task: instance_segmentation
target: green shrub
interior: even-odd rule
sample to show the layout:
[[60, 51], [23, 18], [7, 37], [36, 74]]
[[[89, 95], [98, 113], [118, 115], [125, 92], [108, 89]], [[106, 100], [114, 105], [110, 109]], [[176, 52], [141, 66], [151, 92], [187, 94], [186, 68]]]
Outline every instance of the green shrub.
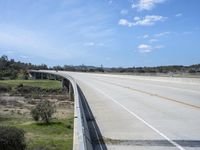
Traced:
[[38, 98], [42, 95], [54, 94], [58, 94], [62, 93], [61, 89], [44, 89], [40, 87], [29, 86], [27, 85], [19, 84], [15, 89], [15, 94], [28, 95], [31, 97], [36, 98]]
[[11, 91], [11, 87], [6, 85], [0, 85], [0, 93], [8, 92]]
[[25, 150], [26, 144], [25, 145], [25, 140], [24, 131], [20, 129], [18, 129], [14, 127], [0, 126], [0, 149], [3, 150]]
[[31, 112], [32, 117], [35, 121], [39, 121], [40, 117], [39, 112], [37, 109], [32, 109]]
[[18, 79], [23, 80], [27, 80], [29, 78], [29, 74], [28, 74], [27, 70], [24, 70], [22, 68], [18, 74]]
[[47, 124], [49, 123], [52, 117], [53, 113], [55, 113], [55, 105], [53, 105], [50, 101], [46, 100], [42, 100], [44, 101], [40, 101], [36, 106], [36, 107], [31, 110], [31, 114], [33, 119], [36, 121], [37, 121], [41, 120]]

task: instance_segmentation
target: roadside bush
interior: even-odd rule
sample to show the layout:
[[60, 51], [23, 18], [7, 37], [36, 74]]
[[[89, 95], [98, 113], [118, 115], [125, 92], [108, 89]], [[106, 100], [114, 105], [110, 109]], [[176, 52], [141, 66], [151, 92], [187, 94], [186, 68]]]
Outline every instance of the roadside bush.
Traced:
[[0, 85], [0, 93], [7, 92], [8, 92], [12, 89], [10, 88], [12, 87], [4, 85]]
[[35, 121], [39, 121], [40, 117], [39, 111], [35, 108], [36, 109], [32, 109], [31, 112], [32, 117]]
[[22, 84], [20, 84], [16, 87], [16, 91], [17, 93], [26, 94], [38, 91], [41, 89], [37, 87], [26, 86]]
[[40, 120], [46, 123], [47, 124], [49, 124], [52, 117], [53, 113], [55, 113], [55, 105], [53, 105], [50, 101], [46, 100], [42, 100], [44, 101], [40, 101], [31, 111], [31, 114], [32, 118], [36, 121], [40, 121]]
[[38, 87], [29, 86], [21, 84], [19, 84], [15, 89], [15, 94], [27, 95], [28, 97], [28, 95], [33, 98], [40, 98], [41, 95], [55, 94], [59, 94], [63, 92], [62, 91], [61, 89], [45, 89]]
[[18, 129], [14, 127], [12, 127], [0, 126], [0, 149], [3, 150], [25, 150], [26, 146], [25, 141], [24, 131], [20, 129]]

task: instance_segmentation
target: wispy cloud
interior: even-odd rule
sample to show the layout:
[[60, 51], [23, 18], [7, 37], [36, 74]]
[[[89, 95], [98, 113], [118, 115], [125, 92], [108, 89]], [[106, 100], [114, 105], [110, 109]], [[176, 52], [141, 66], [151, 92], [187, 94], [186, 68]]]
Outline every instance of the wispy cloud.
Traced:
[[120, 19], [118, 23], [119, 25], [126, 26], [130, 27], [133, 26], [133, 23], [128, 21], [127, 19]]
[[178, 13], [174, 16], [176, 17], [180, 17], [184, 14], [181, 13]]
[[171, 34], [171, 32], [167, 31], [163, 32], [162, 32], [155, 34], [146, 34], [138, 36], [137, 35], [137, 39], [141, 39], [140, 40], [142, 39], [145, 40], [149, 43], [153, 43], [157, 42], [163, 37], [167, 36]]
[[[8, 11], [14, 16], [19, 19], [16, 24], [15, 19], [7, 19], [10, 21], [1, 18], [8, 18], [6, 17], [0, 17], [0, 48], [1, 53], [5, 53], [5, 50], [11, 50], [15, 51], [15, 55], [19, 54], [43, 58], [50, 60], [56, 60], [54, 59], [65, 60], [72, 60], [76, 58], [80, 58], [84, 57], [88, 55], [89, 47], [83, 46], [83, 43], [88, 42], [86, 45], [91, 46], [96, 46], [95, 48], [101, 47], [105, 45], [111, 38], [114, 33], [114, 30], [111, 25], [107, 25], [110, 20], [112, 16], [110, 12], [111, 10], [107, 8], [103, 2], [99, 3], [104, 5], [99, 5], [94, 2], [92, 4], [83, 0], [76, 0], [78, 1], [71, 0], [55, 2], [53, 1], [43, 4], [45, 3], [41, 0], [32, 2], [31, 0], [28, 6], [26, 2], [23, 6], [21, 1], [18, 8], [18, 3], [13, 2], [10, 6], [3, 11]], [[87, 3], [87, 5], [80, 5], [83, 3]], [[29, 10], [26, 14], [24, 10]], [[11, 9], [12, 7], [16, 7], [16, 9]], [[36, 20], [32, 19], [34, 18], [39, 18]], [[104, 11], [101, 10], [105, 7]], [[37, 5], [38, 9], [35, 9]], [[19, 12], [24, 14], [18, 14]], [[24, 7], [24, 9], [20, 8]]]
[[88, 42], [83, 44], [85, 45], [83, 46], [94, 46], [96, 44], [93, 42]]
[[86, 42], [85, 44], [84, 42], [84, 46], [85, 46], [94, 47], [92, 46], [101, 47], [106, 45], [103, 43], [90, 42]]
[[[187, 7], [187, 2], [180, 3], [175, 0], [91, 0], [87, 1], [83, 0], [32, 0], [22, 0], [18, 1], [0, 0], [1, 5], [0, 14], [0, 54], [5, 54], [12, 58], [27, 59], [27, 62], [41, 63], [42, 62], [52, 65], [61, 64], [90, 64], [94, 65], [105, 64], [120, 66], [137, 65], [135, 62], [138, 62], [138, 65], [151, 65], [147, 60], [143, 62], [140, 57], [131, 53], [133, 49], [138, 53], [152, 53], [149, 58], [159, 58], [162, 56], [170, 57], [170, 63], [178, 63], [176, 56], [171, 57], [170, 53], [177, 47], [177, 43], [182, 43], [177, 50], [182, 56], [189, 53], [186, 49], [191, 46], [191, 55], [190, 59], [198, 62], [197, 57], [199, 53], [198, 49], [200, 49], [197, 43], [199, 35], [199, 23], [195, 15], [199, 12], [197, 7]], [[157, 59], [154, 64], [164, 63], [169, 61], [162, 59]], [[191, 2], [191, 6], [198, 6], [199, 1]], [[170, 47], [165, 54], [165, 46]], [[192, 14], [188, 17], [187, 10]], [[180, 22], [184, 18], [185, 24]], [[179, 59], [179, 62], [183, 61], [186, 59]], [[190, 39], [189, 43], [183, 43], [188, 40]], [[171, 39], [176, 37], [176, 41]], [[154, 52], [159, 51], [159, 54]], [[173, 23], [173, 28], [171, 27]]]
[[140, 46], [139, 44], [137, 48], [140, 54], [141, 53], [149, 53], [156, 49], [161, 49], [165, 47], [164, 45], [157, 45], [153, 46], [148, 44], [140, 44]]
[[149, 26], [153, 25], [157, 22], [161, 22], [166, 20], [168, 18], [166, 17], [165, 17], [157, 15], [152, 15], [150, 16], [148, 15], [142, 18], [140, 17], [134, 17], [134, 21], [133, 22], [129, 21], [126, 19], [120, 19], [118, 23], [120, 25], [131, 27], [134, 26]]
[[148, 34], [145, 34], [141, 36], [136, 37], [139, 39], [146, 39], [150, 37]]
[[140, 53], [148, 53], [152, 51], [152, 46], [151, 45], [143, 44], [139, 44], [141, 45], [137, 45], [139, 46], [137, 47]]
[[135, 8], [139, 11], [147, 10], [151, 10], [158, 4], [164, 3], [166, 0], [138, 0], [138, 2], [137, 3], [133, 3], [132, 6], [132, 8]]
[[20, 55], [19, 57], [24, 59], [28, 59], [30, 57], [26, 55]]
[[171, 34], [171, 32], [167, 31], [168, 32], [163, 32], [155, 34], [154, 37], [158, 38], [159, 37], [165, 36]]
[[8, 49], [14, 51], [14, 54], [21, 54], [21, 56], [32, 56], [41, 57], [54, 60], [59, 58], [62, 59], [69, 59], [77, 57], [81, 55], [83, 54], [72, 50], [75, 49], [74, 44], [76, 43], [66, 45], [62, 45], [58, 43], [43, 33], [39, 33], [39, 32], [26, 29], [23, 29], [7, 25], [1, 25], [0, 32], [0, 44], [1, 48]]
[[155, 25], [154, 24], [159, 21], [164, 21], [168, 18], [166, 17], [154, 15], [150, 15], [152, 16], [145, 16], [144, 18], [136, 17], [133, 19], [137, 22], [133, 23], [136, 25], [145, 26]]
[[5, 46], [14, 47], [15, 49], [24, 47], [22, 48], [24, 49], [31, 48], [36, 49], [40, 47], [40, 46], [44, 48], [44, 46], [47, 41], [45, 43], [41, 38], [42, 36], [43, 35], [32, 31], [18, 28], [14, 27], [10, 27], [8, 24], [6, 28], [5, 26], [7, 25], [1, 25], [0, 34], [0, 42], [1, 46]]
[[151, 43], [157, 42], [159, 40], [157, 39], [153, 39], [155, 38], [151, 39], [148, 41]]
[[128, 14], [128, 10], [126, 9], [122, 9], [120, 12], [121, 15], [125, 15]]

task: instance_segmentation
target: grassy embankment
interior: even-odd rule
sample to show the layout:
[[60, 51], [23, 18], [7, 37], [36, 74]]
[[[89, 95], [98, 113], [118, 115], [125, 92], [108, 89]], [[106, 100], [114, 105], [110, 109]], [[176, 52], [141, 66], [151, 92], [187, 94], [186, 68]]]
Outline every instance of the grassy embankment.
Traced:
[[[12, 110], [9, 114], [9, 111], [5, 116], [5, 113], [0, 113], [0, 125], [10, 126], [14, 126], [22, 129], [26, 132], [25, 137], [26, 135], [27, 150], [68, 150], [72, 149], [73, 133], [73, 113], [72, 109], [70, 114], [62, 111], [69, 108], [64, 108], [62, 104], [62, 108], [58, 107], [57, 110], [57, 115], [54, 115], [54, 116], [51, 123], [47, 125], [46, 125], [42, 123], [37, 123], [33, 121], [29, 114], [17, 113], [13, 112]], [[61, 85], [59, 81], [45, 80], [2, 80], [4, 81], [0, 81], [0, 86], [8, 86], [12, 88], [13, 89], [17, 87], [21, 84], [24, 86], [41, 87], [39, 88], [45, 89], [52, 90], [61, 88]], [[10, 106], [6, 106], [5, 103], [1, 103], [0, 102], [1, 108], [5, 108], [5, 111], [8, 111]], [[29, 105], [24, 105], [19, 107], [19, 109], [23, 109], [23, 107], [27, 107], [30, 105], [27, 103]], [[58, 115], [60, 114], [65, 114], [63, 115]]]
[[49, 89], [57, 89], [61, 88], [61, 85], [59, 81], [53, 80], [0, 80], [0, 85], [4, 85], [9, 86], [13, 88], [21, 84], [23, 84], [25, 86], [40, 87], [40, 88]]

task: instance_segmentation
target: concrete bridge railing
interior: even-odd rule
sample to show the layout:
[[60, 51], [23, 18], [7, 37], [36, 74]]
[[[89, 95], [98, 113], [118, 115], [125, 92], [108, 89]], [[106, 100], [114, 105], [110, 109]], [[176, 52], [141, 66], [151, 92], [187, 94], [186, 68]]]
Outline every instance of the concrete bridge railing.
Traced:
[[[61, 78], [59, 79], [70, 81], [64, 83], [64, 81], [62, 81], [62, 85], [67, 83], [70, 85], [67, 85], [69, 88], [69, 92], [73, 92], [70, 89], [71, 88], [73, 89], [74, 101], [74, 122], [73, 141], [73, 150], [91, 150], [93, 149], [90, 135], [87, 122], [86, 117], [84, 113], [83, 106], [80, 94], [78, 91], [78, 89], [76, 81], [70, 76], [61, 72], [42, 70], [30, 70], [29, 72], [30, 74], [33, 78], [37, 76], [44, 77], [44, 75], [52, 75], [56, 78]], [[70, 95], [72, 94], [70, 93], [69, 93]]]

